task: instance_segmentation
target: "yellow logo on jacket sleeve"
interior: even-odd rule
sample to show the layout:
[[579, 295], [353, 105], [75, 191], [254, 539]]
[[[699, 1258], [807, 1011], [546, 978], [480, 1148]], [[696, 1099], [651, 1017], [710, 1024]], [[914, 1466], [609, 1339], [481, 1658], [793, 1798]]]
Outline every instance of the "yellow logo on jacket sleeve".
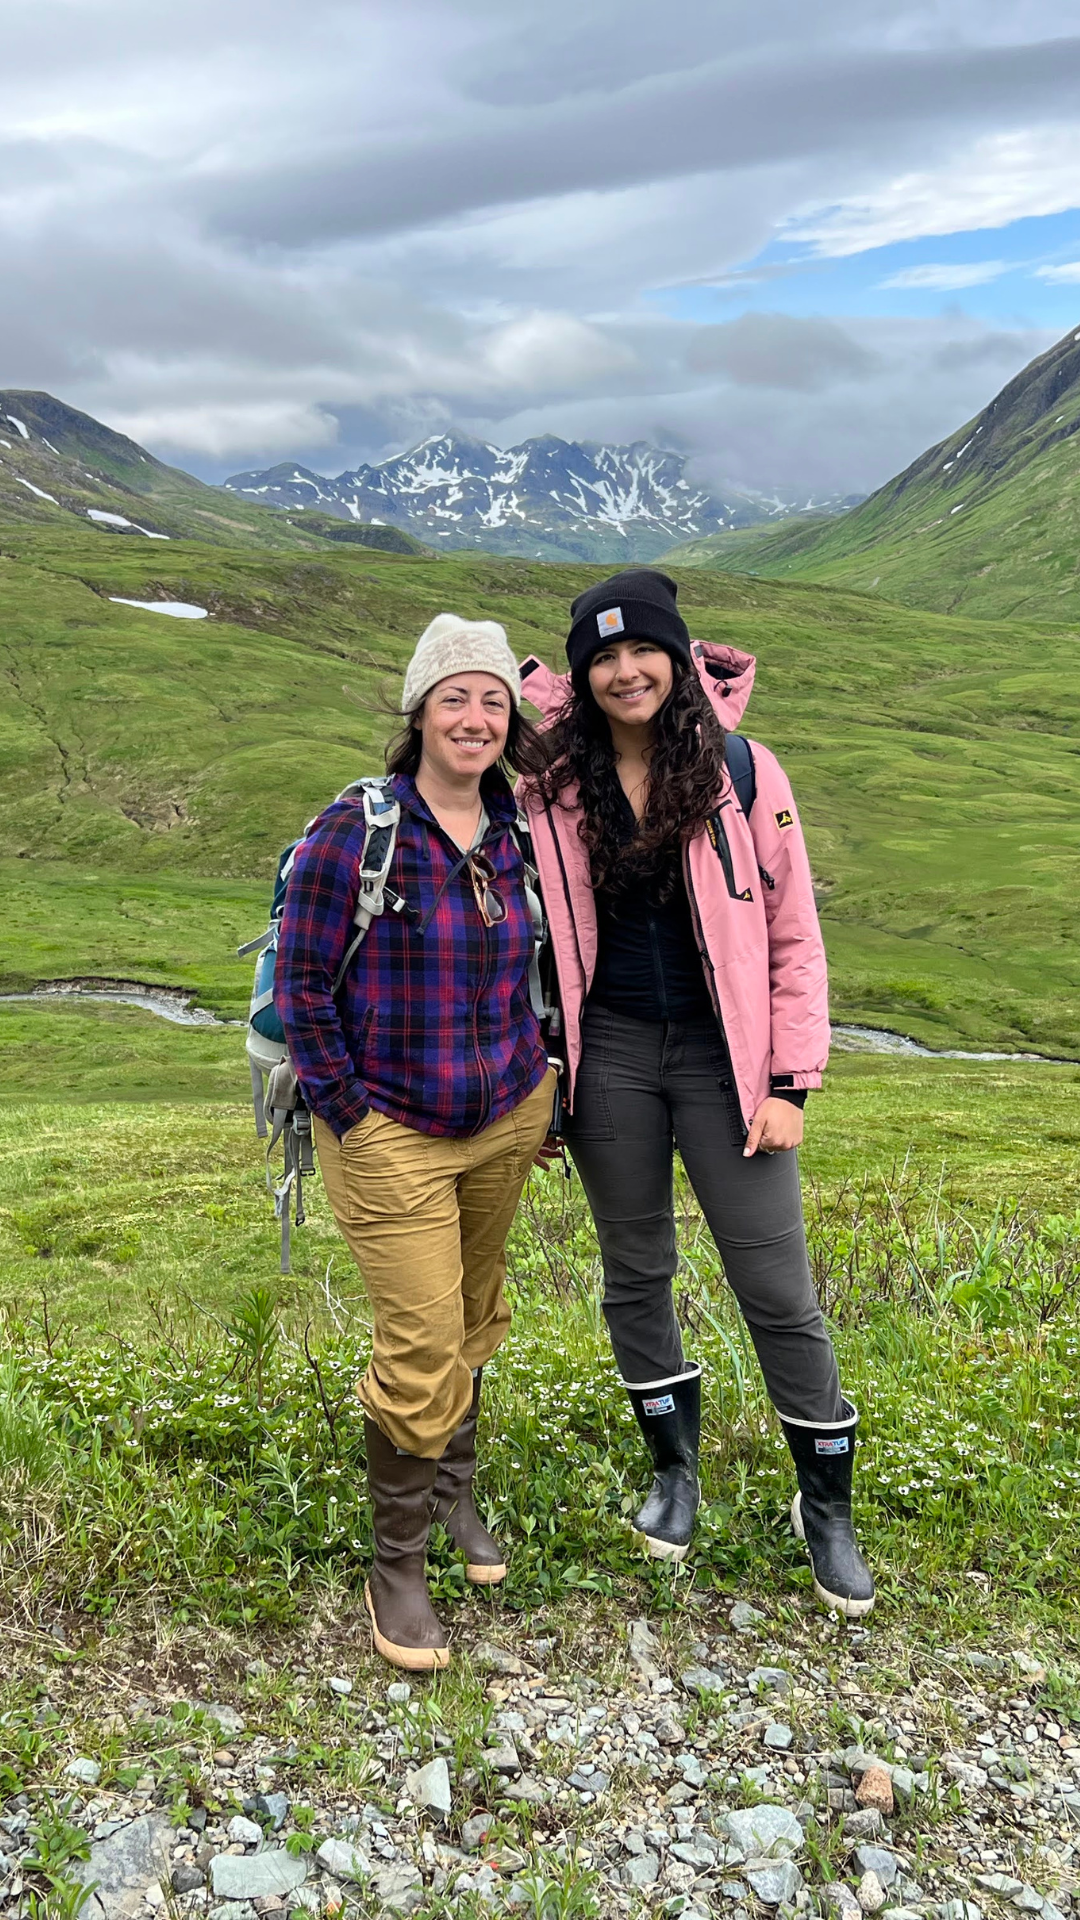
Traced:
[[774, 817], [777, 827], [781, 829], [793, 827], [794, 821], [794, 817], [791, 809], [785, 808], [775, 812]]

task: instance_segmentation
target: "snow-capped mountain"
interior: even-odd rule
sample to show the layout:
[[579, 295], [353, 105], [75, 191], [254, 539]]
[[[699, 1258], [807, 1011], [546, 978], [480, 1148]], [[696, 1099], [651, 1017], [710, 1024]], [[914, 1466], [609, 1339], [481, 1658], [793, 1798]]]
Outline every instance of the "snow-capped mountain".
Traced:
[[399, 528], [348, 525], [324, 515], [284, 515], [235, 498], [224, 503], [220, 490], [156, 458], [129, 438], [44, 391], [0, 389], [0, 525], [38, 525], [71, 530], [74, 524], [101, 540], [127, 540], [129, 544], [190, 539], [218, 545], [247, 546], [273, 551], [310, 552], [328, 539], [385, 551], [424, 553], [426, 549]]
[[599, 561], [651, 560], [679, 541], [810, 510], [839, 511], [854, 501], [824, 501], [726, 488], [723, 497], [686, 478], [687, 458], [640, 441], [626, 447], [570, 443], [549, 434], [505, 450], [452, 432], [428, 439], [407, 453], [330, 478], [287, 462], [264, 471], [233, 475], [224, 486], [251, 501], [294, 511], [307, 508], [347, 520], [398, 527], [442, 550], [476, 548], [529, 557]]

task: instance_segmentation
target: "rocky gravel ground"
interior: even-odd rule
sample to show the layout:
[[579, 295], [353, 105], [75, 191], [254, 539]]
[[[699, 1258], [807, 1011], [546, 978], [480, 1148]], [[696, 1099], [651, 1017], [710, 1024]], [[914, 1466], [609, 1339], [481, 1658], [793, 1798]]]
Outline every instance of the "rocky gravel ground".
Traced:
[[[32, 1721], [49, 1736], [0, 1809], [0, 1916], [74, 1916], [74, 1878], [93, 1888], [83, 1915], [268, 1920], [293, 1914], [475, 1915], [506, 1910], [546, 1920], [602, 1915], [857, 1920], [995, 1920], [1018, 1912], [1054, 1920], [1080, 1915], [1080, 1702], [1071, 1679], [1022, 1645], [993, 1654], [906, 1641], [875, 1626], [852, 1629], [786, 1603], [775, 1615], [742, 1601], [719, 1613], [698, 1603], [661, 1627], [595, 1610], [585, 1622], [530, 1632], [498, 1609], [488, 1613], [488, 1637], [460, 1650], [454, 1682], [409, 1681], [372, 1661], [364, 1644], [323, 1632], [273, 1658], [217, 1646], [208, 1660], [167, 1645], [141, 1660], [26, 1635], [8, 1670], [12, 1682], [36, 1673]], [[89, 1857], [51, 1875], [41, 1866], [43, 1807], [89, 1844]]]

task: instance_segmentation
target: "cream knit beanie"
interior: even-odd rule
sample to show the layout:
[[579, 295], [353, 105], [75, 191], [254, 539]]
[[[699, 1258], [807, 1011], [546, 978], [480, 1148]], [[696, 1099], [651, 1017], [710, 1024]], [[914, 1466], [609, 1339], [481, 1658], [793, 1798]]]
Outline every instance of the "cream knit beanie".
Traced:
[[421, 636], [405, 674], [401, 711], [413, 713], [428, 692], [441, 680], [456, 673], [482, 671], [494, 675], [505, 683], [516, 707], [520, 707], [521, 693], [520, 674], [502, 626], [492, 621], [467, 621], [454, 614], [442, 613], [434, 618]]

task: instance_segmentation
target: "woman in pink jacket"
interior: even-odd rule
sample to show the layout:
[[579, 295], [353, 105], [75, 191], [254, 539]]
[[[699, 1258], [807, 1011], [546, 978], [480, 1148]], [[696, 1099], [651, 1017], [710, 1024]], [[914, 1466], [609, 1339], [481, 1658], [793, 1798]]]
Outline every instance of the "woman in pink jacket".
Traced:
[[688, 1550], [697, 1508], [701, 1367], [685, 1358], [671, 1290], [677, 1263], [672, 1171], [676, 1143], [745, 1319], [795, 1464], [798, 1485], [791, 1520], [809, 1549], [818, 1597], [853, 1618], [871, 1610], [875, 1588], [851, 1527], [851, 1492], [857, 1413], [845, 1398], [809, 1270], [796, 1157], [807, 1090], [819, 1086], [829, 1047], [826, 968], [805, 847], [788, 780], [768, 749], [738, 742], [744, 762], [740, 801], [724, 745], [751, 693], [755, 661], [729, 647], [691, 642], [670, 578], [652, 569], [633, 569], [591, 588], [573, 602], [566, 677], [530, 660], [522, 668], [522, 694], [546, 715], [548, 766], [524, 791], [557, 964], [567, 1065], [566, 1137], [593, 1212], [605, 1271], [604, 1311], [617, 1363], [655, 1468], [652, 1488], [635, 1521], [653, 1555], [681, 1560]]

